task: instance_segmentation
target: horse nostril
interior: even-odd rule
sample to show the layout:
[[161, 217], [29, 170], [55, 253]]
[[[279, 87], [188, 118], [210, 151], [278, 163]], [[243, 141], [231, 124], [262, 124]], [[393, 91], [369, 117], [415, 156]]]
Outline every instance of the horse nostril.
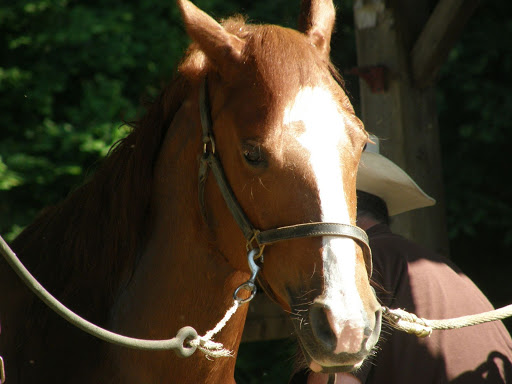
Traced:
[[[380, 336], [382, 317], [382, 309], [378, 309], [375, 313], [375, 324], [373, 328], [373, 330], [370, 328], [366, 328], [365, 331], [365, 337], [366, 335], [364, 346], [367, 351], [369, 351], [374, 347], [378, 340]], [[369, 330], [369, 334], [367, 334], [367, 329]]]
[[321, 343], [324, 348], [330, 351], [334, 351], [336, 347], [337, 343], [336, 337], [334, 333], [331, 328], [326, 312], [326, 305], [319, 303], [314, 303], [310, 308], [309, 313], [311, 324], [312, 331], [317, 340]]

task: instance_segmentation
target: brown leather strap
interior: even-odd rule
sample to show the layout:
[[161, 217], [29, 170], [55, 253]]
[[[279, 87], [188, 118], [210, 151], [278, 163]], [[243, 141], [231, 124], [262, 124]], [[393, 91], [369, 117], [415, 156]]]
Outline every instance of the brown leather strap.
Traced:
[[368, 243], [368, 238], [366, 232], [358, 227], [347, 224], [322, 222], [317, 222], [313, 223], [306, 223], [272, 229], [260, 232], [256, 235], [257, 242], [262, 245], [269, 244], [279, 241], [306, 237], [329, 236], [342, 236], [352, 238], [366, 244]]
[[313, 223], [306, 223], [272, 229], [257, 233], [256, 238], [257, 243], [261, 245], [271, 244], [280, 241], [298, 238], [325, 236], [333, 236], [348, 237], [354, 239], [361, 245], [368, 271], [370, 277], [373, 269], [371, 252], [368, 237], [365, 231], [358, 227], [347, 224], [322, 222], [315, 222]]
[[207, 78], [205, 78], [202, 83], [199, 90], [199, 104], [200, 114], [202, 133], [202, 141], [205, 146], [213, 140], [213, 133], [211, 129], [212, 125], [211, 116], [211, 110], [209, 94]]
[[199, 195], [200, 207], [204, 218], [206, 218], [206, 212], [204, 198], [204, 190], [209, 168], [211, 169], [220, 191], [231, 213], [241, 230], [244, 236], [248, 242], [254, 238], [256, 231], [240, 206], [228, 182], [222, 167], [220, 160], [215, 152], [215, 145], [212, 127], [212, 123], [207, 78], [205, 78], [200, 86], [199, 97], [199, 104], [202, 134], [202, 141], [204, 145], [204, 149], [199, 168]]
[[253, 238], [257, 232], [248, 219], [238, 202], [228, 182], [219, 159], [215, 154], [209, 153], [200, 160], [205, 163], [210, 168], [228, 208], [241, 230], [248, 243]]

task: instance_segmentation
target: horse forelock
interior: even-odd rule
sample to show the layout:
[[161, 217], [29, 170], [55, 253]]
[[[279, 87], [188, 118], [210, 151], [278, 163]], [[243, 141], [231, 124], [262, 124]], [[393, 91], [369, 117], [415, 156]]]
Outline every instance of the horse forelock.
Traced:
[[[295, 30], [275, 25], [259, 24], [249, 24], [244, 16], [238, 15], [222, 21], [222, 25], [226, 31], [236, 36], [245, 42], [240, 61], [244, 64], [230, 66], [228, 70], [232, 72], [221, 76], [227, 81], [252, 74], [254, 78], [269, 90], [277, 90], [282, 93], [290, 89], [311, 85], [318, 82], [321, 76], [333, 76], [343, 88], [343, 81], [332, 64], [321, 55], [306, 35]], [[202, 52], [197, 43], [192, 43], [187, 54], [180, 67], [181, 72], [186, 73], [189, 78], [203, 77], [207, 72], [216, 71], [215, 65], [210, 62], [206, 54]]]

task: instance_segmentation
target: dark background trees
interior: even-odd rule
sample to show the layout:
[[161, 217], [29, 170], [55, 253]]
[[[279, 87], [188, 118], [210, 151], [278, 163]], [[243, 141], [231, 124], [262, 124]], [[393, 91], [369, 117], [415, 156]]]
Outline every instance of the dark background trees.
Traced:
[[[10, 241], [41, 209], [63, 198], [89, 175], [114, 142], [125, 135], [128, 129], [125, 123], [141, 112], [139, 98], [155, 96], [161, 84], [171, 77], [187, 43], [174, 1], [136, 0], [128, 3], [119, 1], [22, 0], [0, 4], [0, 233]], [[437, 84], [438, 106], [448, 226], [452, 258], [481, 288], [497, 307], [512, 302], [509, 270], [512, 253], [512, 200], [511, 173], [512, 131], [509, 127], [512, 117], [512, 45], [507, 41], [512, 32], [512, 2], [495, 0], [483, 3], [476, 11], [442, 69]], [[298, 11], [298, 0], [251, 1], [247, 0], [199, 0], [195, 3], [218, 18], [237, 12], [249, 15], [251, 21], [277, 23], [294, 27]], [[356, 65], [351, 1], [344, 0], [338, 7], [337, 33], [333, 39], [333, 60], [341, 71]], [[281, 383], [283, 353], [274, 356], [267, 351], [283, 350], [281, 342], [273, 346], [252, 345], [250, 352], [263, 348], [255, 359], [266, 357], [255, 369], [251, 359], [244, 359], [244, 346], [238, 372], [240, 382], [260, 382], [263, 374]], [[358, 110], [358, 78], [347, 76], [346, 80], [353, 102]], [[295, 348], [286, 343], [285, 354]]]

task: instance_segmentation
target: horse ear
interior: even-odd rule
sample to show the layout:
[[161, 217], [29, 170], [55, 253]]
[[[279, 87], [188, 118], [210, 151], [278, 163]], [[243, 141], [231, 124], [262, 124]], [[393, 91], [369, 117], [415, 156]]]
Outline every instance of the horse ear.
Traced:
[[329, 57], [331, 35], [334, 27], [335, 19], [335, 9], [332, 0], [302, 0], [300, 12], [298, 29], [309, 37], [311, 41], [321, 52], [325, 57]]
[[177, 0], [183, 18], [186, 31], [193, 41], [197, 43], [201, 49], [220, 71], [225, 67], [230, 64], [236, 63], [241, 61], [241, 53], [245, 44], [243, 40], [225, 30], [218, 22], [187, 0]]

